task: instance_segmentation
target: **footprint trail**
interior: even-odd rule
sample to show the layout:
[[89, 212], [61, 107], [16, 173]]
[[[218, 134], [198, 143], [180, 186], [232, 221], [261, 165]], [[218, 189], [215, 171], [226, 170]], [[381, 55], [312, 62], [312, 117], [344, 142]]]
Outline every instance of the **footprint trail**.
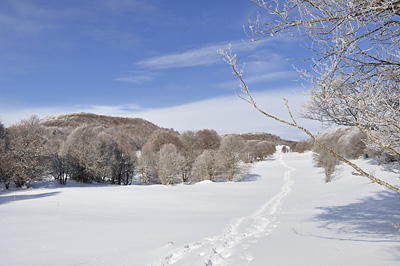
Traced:
[[277, 215], [281, 212], [284, 199], [290, 194], [293, 182], [291, 174], [296, 169], [286, 164], [283, 159], [283, 155], [278, 153], [276, 157], [280, 164], [284, 167], [288, 169], [284, 174], [284, 183], [279, 192], [274, 197], [270, 198], [253, 213], [251, 215], [234, 219], [229, 222], [222, 234], [205, 238], [193, 243], [188, 244], [181, 248], [176, 249], [159, 262], [151, 265], [154, 266], [179, 265], [200, 265], [204, 266], [219, 265], [231, 265], [233, 261], [238, 265], [249, 265], [254, 258], [246, 250], [251, 244], [256, 242], [259, 237], [270, 234], [278, 225]]

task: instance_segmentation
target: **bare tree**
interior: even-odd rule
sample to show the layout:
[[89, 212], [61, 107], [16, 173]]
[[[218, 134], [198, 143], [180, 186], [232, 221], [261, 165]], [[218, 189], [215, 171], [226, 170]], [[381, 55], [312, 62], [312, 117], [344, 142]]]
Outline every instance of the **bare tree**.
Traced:
[[34, 115], [28, 119], [24, 119], [19, 123], [9, 128], [10, 133], [9, 136], [9, 148], [12, 152], [12, 161], [14, 162], [13, 171], [13, 180], [19, 188], [25, 184], [28, 188], [32, 181], [40, 179], [48, 168], [46, 164], [48, 158], [48, 154], [45, 148], [46, 142], [43, 130], [39, 123], [39, 118]]
[[257, 144], [255, 148], [255, 155], [258, 160], [262, 161], [269, 156], [275, 153], [276, 152], [276, 148], [275, 144], [267, 141], [262, 141], [258, 143]]
[[315, 153], [314, 158], [314, 159], [318, 166], [324, 168], [325, 174], [325, 182], [327, 183], [331, 182], [333, 173], [334, 173], [335, 169], [335, 168], [340, 162], [337, 158], [333, 156], [328, 152], [326, 150], [320, 149], [318, 153]]
[[179, 137], [182, 146], [181, 151], [181, 153], [185, 160], [185, 165], [182, 178], [183, 182], [187, 182], [190, 178], [191, 180], [192, 169], [194, 162], [201, 152], [198, 147], [198, 143], [196, 133], [192, 131], [187, 131], [182, 134]]
[[166, 144], [170, 143], [174, 145], [179, 149], [181, 148], [181, 144], [180, 142], [178, 133], [171, 130], [161, 129], [159, 129], [152, 134], [149, 139], [146, 143], [147, 146], [155, 152], [156, 152], [160, 151], [161, 147]]
[[[314, 160], [318, 167], [324, 168], [325, 174], [325, 182], [327, 183], [331, 182], [334, 171], [336, 166], [340, 164], [340, 161], [335, 157], [324, 149], [317, 145], [316, 144], [313, 150], [314, 152]], [[328, 134], [331, 132], [319, 134], [318, 133], [317, 138], [324, 146], [328, 147], [334, 151], [338, 153], [338, 150], [342, 150], [342, 147], [338, 145], [338, 139], [340, 138], [340, 134], [338, 134], [338, 130], [332, 130], [333, 134]]]
[[184, 170], [185, 161], [182, 155], [180, 155], [177, 149], [173, 144], [169, 143], [162, 146], [158, 154], [158, 174], [161, 180], [162, 184], [167, 185], [178, 183], [181, 179], [183, 168]]
[[288, 153], [289, 151], [289, 150], [288, 146], [284, 145], [281, 150], [283, 154], [284, 153]]
[[[260, 15], [251, 23], [249, 35], [252, 41], [275, 36], [292, 36], [305, 42], [313, 52], [311, 69], [299, 70], [301, 76], [313, 84], [307, 110], [303, 116], [325, 123], [355, 126], [367, 135], [369, 140], [400, 159], [399, 142], [400, 92], [399, 94], [400, 62], [399, 48], [400, 26], [399, 20], [400, 12], [400, 0], [374, 0], [368, 1], [348, 0], [344, 1], [338, 0], [253, 0], [272, 17], [263, 22]], [[306, 129], [298, 124], [291, 112], [287, 100], [286, 104], [291, 120], [285, 121], [261, 109], [252, 97], [248, 87], [243, 79], [243, 70], [236, 68], [236, 56], [229, 52], [221, 52], [232, 69], [234, 76], [238, 77], [242, 84], [240, 97], [252, 105], [260, 112], [268, 117], [297, 128], [303, 131], [322, 148], [341, 161], [346, 163], [355, 169], [355, 174], [363, 176], [400, 194], [400, 189], [370, 174], [320, 142]]]
[[314, 143], [312, 141], [308, 140], [302, 140], [292, 147], [292, 149], [294, 152], [303, 153], [306, 151], [311, 151]]
[[241, 153], [242, 153], [242, 160], [246, 163], [251, 163], [258, 160], [263, 161], [267, 156], [271, 155], [276, 151], [276, 147], [273, 143], [266, 141], [256, 141], [252, 140], [254, 141], [248, 141], [244, 142], [244, 147]]
[[146, 143], [141, 150], [138, 165], [141, 177], [142, 184], [144, 185], [150, 183], [159, 183], [161, 182], [157, 174], [157, 162], [158, 160], [156, 152], [155, 153], [149, 144], [150, 143]]
[[9, 132], [7, 128], [1, 123], [0, 124], [0, 181], [4, 183], [7, 190], [8, 189], [9, 189], [11, 182], [12, 182], [15, 170], [14, 171], [15, 164], [14, 157], [12, 152], [10, 148]]
[[192, 181], [197, 182], [205, 180], [210, 180], [214, 182], [217, 176], [218, 167], [216, 158], [217, 152], [213, 150], [204, 150], [201, 155], [198, 156], [195, 161], [193, 165]]
[[158, 169], [159, 153], [162, 147], [167, 144], [171, 144], [175, 147], [182, 147], [179, 137], [177, 133], [171, 130], [159, 129], [152, 134], [142, 148], [139, 159], [139, 169], [141, 177], [142, 184], [153, 183], [164, 183], [161, 179]]
[[79, 182], [88, 182], [93, 180], [98, 176], [96, 181], [100, 181], [98, 174], [99, 169], [98, 168], [97, 158], [98, 148], [97, 150], [98, 143], [98, 139], [97, 137], [99, 133], [98, 129], [97, 129], [92, 126], [81, 126], [73, 131], [68, 137], [63, 148], [63, 156], [69, 159], [70, 174], [71, 178]]
[[[114, 138], [116, 145], [114, 152], [112, 170], [112, 175], [114, 179], [116, 179], [118, 184], [122, 184], [127, 185], [131, 184], [133, 179], [134, 174], [137, 164], [136, 148], [134, 140], [128, 135], [121, 132], [116, 136]], [[103, 158], [107, 158], [107, 156], [103, 156]], [[107, 147], [104, 151], [107, 152]]]
[[199, 149], [202, 150], [210, 149], [217, 150], [220, 146], [221, 142], [221, 138], [218, 133], [214, 130], [210, 129], [204, 129], [196, 132], [196, 137], [198, 144], [197, 144]]
[[241, 153], [244, 147], [244, 142], [242, 138], [236, 135], [229, 135], [222, 138], [221, 145], [218, 151], [218, 159], [221, 169], [225, 174], [225, 175], [231, 183], [235, 176], [240, 173], [240, 169], [239, 165], [241, 160]]
[[256, 156], [257, 150], [257, 141], [248, 141], [244, 142], [244, 147], [241, 153], [241, 159], [246, 163], [251, 163], [257, 159], [257, 154]]

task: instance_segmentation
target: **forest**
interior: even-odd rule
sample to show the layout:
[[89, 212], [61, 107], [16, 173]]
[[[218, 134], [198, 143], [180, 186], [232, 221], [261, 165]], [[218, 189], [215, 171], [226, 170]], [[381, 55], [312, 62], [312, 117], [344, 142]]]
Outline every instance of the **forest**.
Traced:
[[44, 119], [33, 116], [7, 128], [1, 124], [0, 139], [0, 178], [6, 188], [13, 184], [18, 187], [29, 186], [35, 181], [52, 178], [65, 185], [68, 179], [84, 183], [97, 182], [124, 185], [129, 185], [136, 180], [144, 184], [169, 184], [198, 182], [206, 179], [212, 181], [223, 179], [231, 181], [245, 172], [243, 164], [263, 159], [274, 153], [277, 142], [285, 144], [294, 144], [269, 134], [243, 135], [231, 135], [221, 136], [213, 129], [204, 129], [196, 132], [188, 131], [180, 134], [172, 129], [161, 128], [143, 119], [133, 118], [110, 117], [84, 113], [80, 113]]
[[[12, 186], [29, 188], [33, 181], [49, 180], [49, 178], [63, 184], [70, 180], [83, 183], [105, 183], [122, 185], [139, 184], [161, 184], [168, 185], [182, 183], [190, 184], [205, 180], [218, 181], [232, 181], [245, 175], [253, 162], [263, 160], [274, 153], [277, 145], [283, 145], [285, 152], [302, 152], [313, 149], [316, 166], [325, 168], [326, 182], [330, 182], [335, 168], [341, 162], [309, 140], [299, 141], [289, 141], [267, 133], [252, 133], [219, 135], [215, 130], [209, 129], [179, 133], [171, 129], [161, 128], [148, 121], [138, 118], [113, 117], [84, 113], [78, 113], [40, 119], [34, 115], [9, 127], [0, 124], [0, 179], [6, 190]], [[325, 145], [333, 149], [347, 158], [372, 157], [386, 162], [396, 159], [367, 147], [365, 134], [355, 128], [339, 128], [321, 133], [316, 137]]]

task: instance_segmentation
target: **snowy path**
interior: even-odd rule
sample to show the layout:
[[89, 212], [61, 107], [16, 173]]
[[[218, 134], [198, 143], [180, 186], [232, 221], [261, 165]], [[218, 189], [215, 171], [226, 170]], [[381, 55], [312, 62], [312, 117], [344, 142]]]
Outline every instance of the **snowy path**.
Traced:
[[246, 251], [252, 243], [256, 243], [258, 238], [270, 234], [278, 225], [277, 214], [279, 214], [284, 200], [288, 195], [294, 182], [291, 175], [296, 169], [286, 164], [283, 159], [283, 155], [278, 153], [276, 158], [282, 166], [288, 169], [284, 174], [284, 183], [279, 192], [274, 197], [270, 198], [251, 215], [235, 219], [229, 222], [226, 227], [223, 234], [205, 238], [193, 243], [188, 244], [181, 248], [175, 249], [160, 262], [153, 264], [158, 266], [165, 265], [203, 265], [207, 266], [216, 265], [231, 265], [233, 261], [235, 265], [247, 265], [254, 259], [252, 255]]

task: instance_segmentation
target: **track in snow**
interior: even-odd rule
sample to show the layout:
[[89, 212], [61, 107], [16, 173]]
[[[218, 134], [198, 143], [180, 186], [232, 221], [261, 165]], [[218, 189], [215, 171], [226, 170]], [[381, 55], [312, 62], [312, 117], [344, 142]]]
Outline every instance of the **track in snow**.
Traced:
[[[256, 211], [251, 215], [231, 220], [226, 227], [223, 234], [205, 238], [197, 242], [188, 244], [183, 247], [174, 250], [160, 262], [152, 265], [158, 266], [175, 265], [200, 265], [204, 266], [219, 265], [230, 265], [229, 261], [233, 261], [238, 265], [245, 265], [250, 263], [254, 258], [245, 252], [251, 243], [257, 242], [257, 238], [271, 233], [277, 226], [276, 214], [280, 213], [284, 198], [291, 192], [291, 187], [294, 182], [291, 177], [291, 173], [297, 169], [287, 165], [283, 160], [281, 153], [277, 158], [281, 165], [289, 169], [284, 174], [284, 183], [279, 193], [267, 201]], [[240, 258], [235, 257], [235, 249], [240, 249]]]

